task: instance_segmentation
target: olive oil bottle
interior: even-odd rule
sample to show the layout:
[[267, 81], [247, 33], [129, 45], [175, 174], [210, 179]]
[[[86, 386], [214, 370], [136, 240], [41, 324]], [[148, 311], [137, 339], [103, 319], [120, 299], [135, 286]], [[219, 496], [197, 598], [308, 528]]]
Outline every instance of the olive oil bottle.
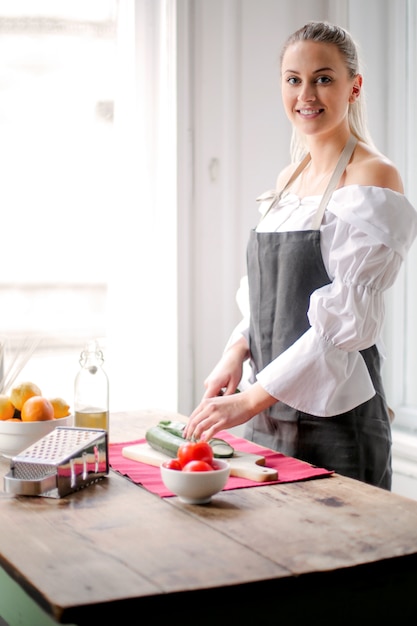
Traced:
[[82, 428], [97, 428], [109, 431], [109, 381], [106, 373], [103, 368], [104, 358], [103, 353], [99, 346], [98, 342], [95, 340], [89, 342], [81, 353], [79, 361], [81, 367], [75, 379], [74, 388], [74, 426]]

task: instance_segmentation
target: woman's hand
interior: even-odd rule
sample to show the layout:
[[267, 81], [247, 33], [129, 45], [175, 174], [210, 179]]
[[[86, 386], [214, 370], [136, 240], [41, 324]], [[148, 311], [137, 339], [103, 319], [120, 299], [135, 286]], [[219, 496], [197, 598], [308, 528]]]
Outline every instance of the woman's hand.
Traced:
[[200, 403], [191, 414], [184, 432], [184, 437], [206, 441], [212, 438], [219, 431], [243, 424], [257, 414], [276, 403], [277, 399], [266, 392], [259, 383], [256, 383], [243, 392], [211, 397], [204, 396]]
[[204, 382], [204, 385], [206, 390], [202, 399], [223, 395], [234, 394], [242, 377], [243, 367], [243, 363], [249, 356], [249, 352], [246, 340], [243, 337], [227, 349], [223, 354], [221, 359]]

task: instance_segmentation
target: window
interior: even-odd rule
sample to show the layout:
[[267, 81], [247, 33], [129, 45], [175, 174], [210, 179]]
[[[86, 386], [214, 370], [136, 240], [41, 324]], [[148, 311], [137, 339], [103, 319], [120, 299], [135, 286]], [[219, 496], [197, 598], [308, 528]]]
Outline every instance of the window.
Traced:
[[0, 251], [0, 335], [6, 339], [4, 374], [17, 374], [36, 341], [37, 348], [21, 375], [37, 383], [45, 393], [64, 396], [71, 404], [73, 379], [78, 368], [78, 355], [85, 341], [92, 337], [105, 338], [106, 330], [105, 320], [108, 264], [108, 216], [113, 207], [115, 171], [114, 132], [114, 105], [116, 74], [117, 0], [51, 0], [2, 0], [0, 4], [0, 158], [2, 174], [0, 201], [2, 220]]
[[[417, 265], [417, 244], [414, 242], [398, 281], [389, 295], [388, 306], [387, 342], [390, 357], [387, 372], [387, 384], [390, 400], [394, 405], [396, 414], [394, 426], [417, 432], [417, 391], [414, 379], [417, 365], [417, 332], [414, 321], [417, 298], [417, 287], [414, 276]], [[388, 72], [395, 75], [398, 87], [388, 100], [394, 113], [389, 117], [396, 162], [401, 166], [407, 196], [414, 206], [417, 207], [417, 184], [415, 174], [417, 157], [416, 148], [417, 125], [415, 118], [415, 100], [417, 93], [415, 82], [412, 78], [417, 70], [417, 49], [414, 35], [417, 27], [417, 8], [415, 2], [408, 0], [402, 3], [401, 10], [393, 29], [393, 46], [397, 37], [397, 43], [395, 47], [398, 57], [391, 60], [392, 66]]]
[[[389, 370], [388, 382], [394, 399], [396, 416], [393, 426], [393, 465], [399, 485], [406, 496], [417, 497], [415, 482], [417, 478], [417, 388], [415, 379], [417, 368], [417, 329], [415, 323], [415, 312], [417, 305], [417, 287], [415, 279], [415, 269], [417, 265], [417, 242], [411, 248], [401, 280], [395, 287], [391, 296], [391, 322], [389, 326], [389, 333], [391, 341], [392, 364]], [[417, 71], [417, 46], [415, 38], [417, 27], [417, 6], [413, 0], [407, 0], [404, 4], [402, 31], [399, 41], [403, 41], [404, 59], [401, 64], [396, 64], [394, 71], [401, 68], [399, 78], [403, 88], [396, 89], [395, 108], [404, 111], [404, 116], [401, 120], [403, 131], [405, 170], [405, 182], [407, 195], [415, 207], [417, 207], [417, 182], [415, 174], [417, 163], [416, 141], [417, 135], [417, 124], [415, 114], [415, 104], [417, 96], [417, 87], [414, 78]]]
[[35, 382], [45, 394], [64, 396], [71, 405], [79, 354], [87, 339], [98, 338], [105, 352], [105, 367], [110, 379], [110, 411], [150, 406], [176, 410], [177, 377], [176, 146], [175, 3], [171, 0], [152, 2], [145, 0], [0, 0], [0, 77], [0, 123], [3, 129], [0, 150], [3, 177], [0, 193], [3, 221], [0, 255], [0, 336], [8, 337], [4, 370], [8, 371], [16, 355], [20, 364], [34, 337], [42, 340], [20, 376]]

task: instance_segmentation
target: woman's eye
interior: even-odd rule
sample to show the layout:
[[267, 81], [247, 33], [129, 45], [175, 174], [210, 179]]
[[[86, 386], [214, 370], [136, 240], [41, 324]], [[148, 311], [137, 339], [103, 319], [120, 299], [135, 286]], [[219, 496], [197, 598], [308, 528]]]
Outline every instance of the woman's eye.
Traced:
[[327, 84], [331, 82], [331, 80], [329, 77], [325, 76], [321, 76], [317, 78], [316, 82], [319, 84]]
[[[317, 84], [328, 84], [332, 82], [331, 78], [327, 76], [321, 76], [317, 78], [313, 81]], [[291, 85], [297, 85], [301, 83], [301, 81], [299, 77], [292, 76], [287, 79], [287, 83]]]

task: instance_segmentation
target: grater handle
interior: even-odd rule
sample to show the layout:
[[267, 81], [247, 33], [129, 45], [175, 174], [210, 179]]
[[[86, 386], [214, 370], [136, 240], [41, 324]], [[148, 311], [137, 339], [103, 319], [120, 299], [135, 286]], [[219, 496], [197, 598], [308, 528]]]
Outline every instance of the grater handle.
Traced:
[[57, 488], [57, 478], [55, 474], [44, 477], [40, 479], [34, 479], [32, 480], [15, 478], [10, 472], [4, 476], [4, 488], [6, 492], [16, 494], [18, 495], [37, 496]]

